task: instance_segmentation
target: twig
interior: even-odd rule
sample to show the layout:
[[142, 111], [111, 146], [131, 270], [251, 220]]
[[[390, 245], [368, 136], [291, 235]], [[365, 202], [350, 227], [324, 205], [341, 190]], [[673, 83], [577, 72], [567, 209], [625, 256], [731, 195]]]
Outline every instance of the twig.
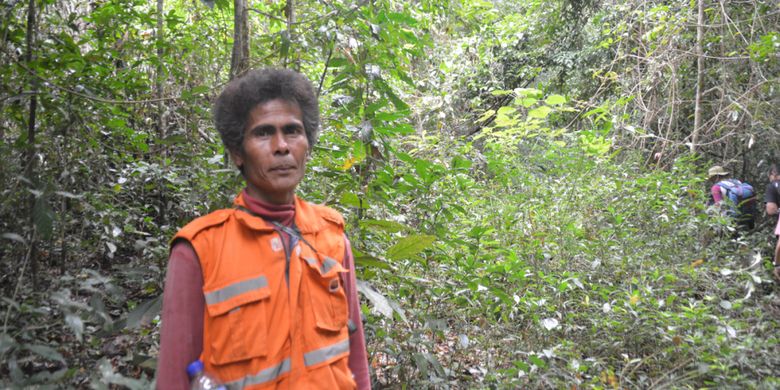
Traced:
[[[291, 22], [288, 24], [293, 25], [303, 25], [330, 18], [337, 16], [338, 12], [332, 11], [324, 15], [301, 21]], [[279, 21], [287, 24], [288, 22], [287, 20], [279, 17], [257, 9], [255, 8], [248, 8], [248, 10], [259, 14], [267, 17], [271, 19]]]
[[[69, 88], [58, 85], [53, 81], [45, 77], [30, 69], [22, 63], [17, 62], [16, 64], [27, 71], [30, 74], [42, 80], [52, 87], [59, 90], [66, 92], [75, 96], [94, 101], [111, 104], [139, 104], [152, 103], [173, 100], [179, 100], [182, 95], [159, 98], [139, 100], [118, 100], [102, 98], [97, 96], [91, 96], [74, 90]], [[30, 91], [29, 94], [37, 94], [41, 91]], [[220, 86], [215, 86], [212, 91], [219, 87]]]
[[[26, 267], [31, 257], [33, 248], [33, 242], [35, 239], [36, 229], [33, 225], [33, 230], [30, 236], [29, 244], [27, 254], [22, 264], [19, 275], [17, 283], [13, 294], [11, 298], [13, 300], [17, 295], [21, 285]], [[7, 326], [9, 317], [12, 305], [10, 303], [5, 315], [3, 327], [3, 332], [7, 332]]]
[[319, 84], [316, 96], [320, 96], [325, 76], [326, 76], [329, 67], [329, 63], [335, 46], [337, 34], [333, 34], [333, 38], [331, 44], [325, 64], [324, 69], [320, 78]]
[[684, 367], [693, 361], [692, 357], [687, 359], [685, 360], [680, 364], [674, 367], [659, 378], [651, 383], [650, 388], [655, 388], [659, 381], [669, 376], [676, 371]]

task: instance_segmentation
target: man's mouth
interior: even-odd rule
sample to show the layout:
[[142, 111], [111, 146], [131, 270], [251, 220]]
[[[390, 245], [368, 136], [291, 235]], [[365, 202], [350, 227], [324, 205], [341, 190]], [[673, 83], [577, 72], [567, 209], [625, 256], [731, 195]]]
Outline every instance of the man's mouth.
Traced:
[[285, 172], [294, 170], [297, 168], [293, 165], [281, 165], [272, 168], [271, 171], [278, 172]]

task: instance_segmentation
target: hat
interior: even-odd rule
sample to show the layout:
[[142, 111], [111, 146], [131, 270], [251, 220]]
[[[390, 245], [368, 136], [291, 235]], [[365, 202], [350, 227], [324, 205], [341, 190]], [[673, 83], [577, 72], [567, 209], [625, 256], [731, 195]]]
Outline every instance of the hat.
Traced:
[[722, 167], [718, 165], [711, 167], [708, 171], [708, 178], [712, 178], [714, 176], [724, 176], [729, 175], [729, 172], [727, 171]]

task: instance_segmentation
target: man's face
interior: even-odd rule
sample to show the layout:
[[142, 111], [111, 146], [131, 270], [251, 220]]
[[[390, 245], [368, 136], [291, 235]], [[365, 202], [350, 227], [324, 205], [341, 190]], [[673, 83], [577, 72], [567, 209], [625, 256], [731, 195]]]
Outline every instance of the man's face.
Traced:
[[772, 182], [780, 180], [780, 173], [770, 173], [769, 176], [769, 181]]
[[276, 99], [258, 105], [250, 111], [244, 135], [241, 153], [230, 152], [235, 164], [243, 167], [249, 195], [265, 202], [275, 204], [288, 204], [293, 202], [294, 190], [303, 177], [309, 145], [302, 122], [302, 112], [299, 106], [295, 103], [280, 99]]

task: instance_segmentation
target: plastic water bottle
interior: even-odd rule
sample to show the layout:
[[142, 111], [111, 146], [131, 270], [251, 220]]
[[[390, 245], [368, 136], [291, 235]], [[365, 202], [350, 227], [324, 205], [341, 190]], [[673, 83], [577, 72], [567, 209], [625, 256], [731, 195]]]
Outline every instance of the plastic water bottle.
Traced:
[[200, 360], [196, 360], [188, 365], [187, 370], [191, 383], [190, 390], [227, 390], [227, 387], [204, 371], [204, 363]]

